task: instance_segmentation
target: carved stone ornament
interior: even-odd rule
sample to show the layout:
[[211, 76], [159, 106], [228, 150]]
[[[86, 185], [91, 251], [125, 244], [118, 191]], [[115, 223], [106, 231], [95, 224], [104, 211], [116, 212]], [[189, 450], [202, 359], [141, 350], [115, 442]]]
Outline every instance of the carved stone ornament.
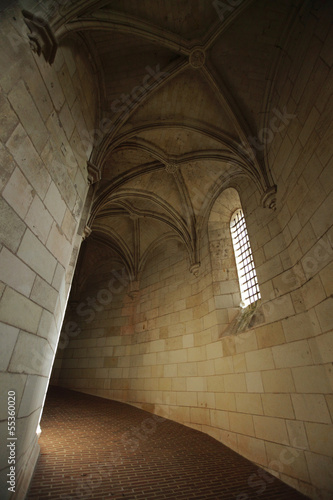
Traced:
[[89, 237], [92, 232], [92, 230], [89, 226], [85, 226], [84, 231], [83, 229], [82, 239], [84, 240]]
[[205, 62], [205, 53], [203, 49], [199, 47], [195, 47], [190, 54], [189, 59], [190, 64], [193, 68], [197, 69], [203, 66]]
[[52, 64], [55, 58], [58, 45], [49, 25], [45, 20], [25, 10], [22, 10], [24, 20], [30, 31], [28, 36], [30, 43], [31, 49], [39, 55], [39, 57], [42, 53], [47, 63]]
[[171, 174], [175, 174], [178, 169], [178, 165], [174, 162], [169, 162], [165, 164], [165, 168], [167, 173]]
[[273, 187], [268, 188], [262, 197], [262, 205], [264, 208], [268, 208], [272, 210], [276, 210], [276, 197], [277, 187], [275, 186], [271, 186]]
[[191, 265], [189, 270], [190, 270], [191, 273], [196, 277], [197, 277], [199, 273], [199, 269], [201, 265], [200, 263], [195, 263]]
[[87, 163], [87, 167], [88, 177], [87, 175], [88, 184], [93, 184], [101, 180], [101, 172], [99, 168], [88, 161]]
[[139, 282], [138, 280], [134, 280], [129, 283], [128, 288], [127, 294], [133, 299], [135, 299], [139, 293]]

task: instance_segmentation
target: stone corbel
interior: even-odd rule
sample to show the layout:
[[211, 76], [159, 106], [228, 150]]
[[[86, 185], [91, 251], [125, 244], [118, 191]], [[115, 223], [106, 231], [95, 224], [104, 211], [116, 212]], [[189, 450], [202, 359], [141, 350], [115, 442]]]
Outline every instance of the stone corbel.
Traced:
[[92, 229], [88, 226], [86, 225], [83, 231], [82, 235], [82, 239], [84, 240], [88, 238], [92, 232]]
[[51, 65], [54, 61], [56, 54], [58, 45], [56, 40], [48, 23], [43, 19], [25, 10], [22, 10], [24, 21], [28, 27], [30, 31], [28, 34], [31, 49], [39, 55], [44, 54], [43, 55], [47, 63]]
[[266, 190], [266, 191], [263, 195], [261, 200], [263, 208], [268, 208], [272, 210], [276, 210], [276, 197], [277, 189], [276, 185], [274, 185]]
[[132, 299], [134, 299], [138, 296], [139, 292], [139, 282], [138, 280], [134, 280], [129, 283], [127, 293]]
[[87, 175], [88, 184], [94, 184], [99, 181], [100, 181], [101, 177], [101, 172], [99, 168], [90, 162], [88, 160], [87, 164], [87, 168], [88, 176]]
[[197, 277], [199, 273], [199, 269], [201, 265], [200, 261], [198, 264], [198, 262], [193, 264], [192, 264], [189, 269], [192, 274], [196, 277]]

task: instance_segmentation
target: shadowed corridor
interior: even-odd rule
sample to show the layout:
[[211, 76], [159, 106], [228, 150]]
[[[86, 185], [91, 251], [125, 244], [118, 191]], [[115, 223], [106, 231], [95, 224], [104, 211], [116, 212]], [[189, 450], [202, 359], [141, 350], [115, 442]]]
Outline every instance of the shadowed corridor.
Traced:
[[41, 454], [26, 500], [59, 499], [140, 499], [210, 499], [243, 500], [256, 498], [263, 499], [306, 499], [302, 495], [209, 436], [190, 428], [126, 404], [59, 388], [50, 387], [41, 423], [42, 431], [40, 439]]

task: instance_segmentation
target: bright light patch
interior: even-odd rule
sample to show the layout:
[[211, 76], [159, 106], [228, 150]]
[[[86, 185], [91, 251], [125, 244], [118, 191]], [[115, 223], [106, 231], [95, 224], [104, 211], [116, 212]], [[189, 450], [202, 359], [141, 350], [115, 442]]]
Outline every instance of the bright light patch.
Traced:
[[243, 211], [239, 208], [233, 215], [231, 219], [230, 226], [234, 249], [242, 301], [241, 306], [245, 307], [261, 298], [254, 263], [248, 235]]

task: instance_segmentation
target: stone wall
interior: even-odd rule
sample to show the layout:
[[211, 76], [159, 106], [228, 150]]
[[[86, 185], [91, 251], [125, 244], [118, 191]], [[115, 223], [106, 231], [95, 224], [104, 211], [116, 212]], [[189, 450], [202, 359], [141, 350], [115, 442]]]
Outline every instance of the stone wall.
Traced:
[[[63, 386], [113, 399], [122, 400], [189, 425], [210, 434], [311, 497], [331, 499], [333, 490], [332, 301], [333, 263], [332, 204], [332, 35], [329, 31], [331, 14], [322, 9], [300, 12], [277, 67], [277, 79], [271, 95], [265, 130], [258, 133], [266, 138], [267, 148], [262, 152], [278, 188], [277, 211], [262, 209], [259, 193], [249, 181], [238, 182], [237, 191], [222, 191], [212, 210], [202, 238], [201, 265], [197, 278], [189, 272], [188, 254], [180, 242], [172, 240], [154, 249], [142, 274], [138, 294], [129, 294], [127, 274], [117, 261], [105, 264], [87, 278], [78, 301], [70, 307], [64, 325], [72, 333], [60, 343], [54, 380]], [[85, 51], [76, 38], [60, 45], [52, 66], [30, 49], [21, 10], [14, 8], [1, 14], [0, 139], [1, 174], [0, 181], [0, 323], [2, 347], [0, 358], [1, 400], [6, 402], [9, 389], [16, 392], [17, 424], [16, 470], [17, 498], [23, 498], [38, 454], [37, 429], [80, 244], [87, 187], [86, 163], [91, 151], [87, 132], [95, 127], [97, 91]], [[241, 204], [245, 212], [262, 298], [257, 308], [240, 324], [239, 292], [228, 224], [233, 209]], [[1, 454], [1, 489], [3, 499], [10, 495], [7, 488], [8, 456]], [[8, 438], [6, 403], [1, 409], [0, 428], [2, 443]]]
[[[331, 401], [331, 386], [317, 353], [322, 343], [315, 338], [312, 323], [305, 312], [298, 314], [290, 291], [279, 292], [274, 285], [284, 279], [265, 253], [279, 228], [276, 215], [258, 207], [252, 212], [250, 190], [247, 186], [248, 203], [247, 218], [262, 295], [261, 306], [255, 311], [252, 324], [235, 333], [228, 333], [228, 326], [240, 310], [231, 303], [223, 303], [224, 298], [233, 293], [234, 281], [220, 278], [219, 288], [211, 267], [216, 260], [217, 236], [212, 231], [213, 245], [209, 245], [207, 236], [199, 275], [196, 279], [189, 273], [187, 255], [184, 248], [173, 240], [155, 250], [141, 278], [139, 295], [132, 299], [127, 294], [126, 277], [112, 296], [106, 291], [117, 268], [105, 267], [87, 285], [76, 308], [66, 320], [76, 323], [78, 332], [64, 351], [59, 383], [73, 389], [133, 404], [196, 428], [211, 435], [313, 498], [329, 498], [330, 493], [321, 495], [320, 491], [331, 489], [330, 471]], [[95, 305], [88, 307], [88, 299], [96, 299]], [[218, 205], [218, 201], [213, 208], [216, 220]], [[313, 460], [320, 464], [327, 464], [322, 470]], [[257, 198], [252, 189], [252, 201]], [[227, 239], [221, 232], [221, 242]], [[230, 264], [230, 274], [236, 269]], [[288, 278], [284, 286], [291, 286]], [[267, 243], [263, 234], [269, 235]]]
[[[329, 93], [332, 72], [324, 39], [330, 44], [326, 31], [314, 32], [307, 49], [312, 57], [300, 58], [305, 27], [300, 24], [294, 32], [300, 35], [290, 43], [290, 56], [280, 64], [281, 75], [274, 93], [271, 120], [279, 126], [268, 146], [268, 160], [278, 187], [277, 211], [261, 208], [260, 196], [254, 185], [244, 180], [237, 187], [245, 214], [256, 266], [262, 299], [251, 320], [238, 332], [227, 330], [240, 311], [237, 305], [239, 294], [235, 282], [235, 271], [227, 225], [235, 199], [229, 191], [221, 194], [213, 208], [203, 243], [199, 276], [195, 278], [188, 271], [189, 265], [185, 250], [175, 242], [159, 247], [151, 257], [141, 278], [139, 295], [132, 300], [127, 294], [125, 285], [119, 294], [94, 315], [93, 329], [82, 317], [75, 316], [82, 330], [70, 343], [64, 354], [60, 384], [85, 392], [132, 403], [208, 433], [313, 498], [331, 498], [333, 489], [332, 436], [332, 254], [332, 171], [330, 151], [332, 103]], [[108, 287], [108, 282], [96, 280], [87, 287], [90, 295]]]
[[[274, 259], [282, 236], [277, 214], [259, 206], [259, 197], [254, 187], [244, 182], [240, 189], [257, 267], [262, 299], [249, 324], [239, 331], [228, 332], [228, 327], [241, 311], [234, 301], [241, 298], [235, 291], [236, 268], [231, 251], [231, 238], [226, 226], [234, 208], [240, 202], [233, 189], [223, 192], [213, 207], [203, 248], [200, 273], [196, 279], [189, 272], [186, 250], [174, 240], [156, 249], [141, 277], [139, 295], [133, 299], [127, 296], [126, 279], [112, 297], [104, 290], [110, 290], [110, 280], [117, 268], [105, 267], [87, 284], [76, 310], [66, 319], [78, 325], [77, 333], [64, 351], [59, 383], [64, 386], [109, 398], [128, 402], [206, 432], [315, 499], [331, 488], [329, 460], [331, 415], [329, 409], [330, 399], [325, 400], [326, 393], [331, 392], [329, 380], [322, 377], [318, 370], [326, 369], [315, 359], [316, 339], [312, 339], [313, 344], [300, 340], [301, 332], [307, 332], [304, 337], [313, 337], [313, 328], [306, 316], [299, 316], [290, 289], [290, 274], [286, 278]], [[319, 471], [313, 459], [327, 464]], [[275, 284], [285, 283], [285, 289], [281, 291]], [[319, 443], [314, 439], [320, 425]], [[221, 231], [214, 226], [221, 223]], [[220, 271], [215, 268], [219, 260]]]
[[[269, 154], [270, 163], [279, 189], [278, 197], [280, 234], [276, 235], [270, 247], [271, 258], [275, 260], [278, 271], [272, 282], [272, 291], [289, 313], [282, 322], [286, 344], [273, 349], [274, 361], [291, 381], [291, 400], [295, 415], [293, 437], [304, 450], [304, 456], [308, 469], [310, 482], [316, 487], [329, 490], [327, 498], [333, 494], [333, 428], [332, 424], [333, 410], [333, 374], [332, 370], [333, 352], [332, 328], [333, 322], [332, 279], [333, 235], [332, 218], [333, 186], [332, 163], [332, 114], [333, 110], [332, 87], [332, 36], [329, 7], [326, 3], [326, 8], [320, 9], [317, 16], [308, 14], [297, 21], [292, 42], [289, 46], [289, 58], [284, 60], [274, 96], [273, 106], [287, 115], [284, 129], [274, 137]], [[283, 247], [279, 249], [278, 242], [284, 240]]]
[[[30, 50], [27, 29], [20, 9], [13, 8], [1, 13], [0, 30], [1, 43], [0, 110], [0, 149], [1, 167], [0, 188], [1, 192], [0, 207], [0, 325], [2, 346], [0, 359], [1, 413], [0, 424], [1, 442], [5, 443], [8, 436], [7, 425], [7, 390], [16, 391], [16, 484], [17, 498], [23, 498], [38, 455], [37, 437], [36, 433], [63, 317], [81, 238], [77, 233], [88, 189], [86, 165], [90, 150], [81, 148], [85, 130], [93, 129], [96, 109], [95, 98], [96, 94], [91, 69], [80, 45], [59, 45], [53, 66]], [[1, 455], [1, 498], [7, 498], [9, 494], [6, 474], [8, 470], [7, 456], [3, 449]]]

